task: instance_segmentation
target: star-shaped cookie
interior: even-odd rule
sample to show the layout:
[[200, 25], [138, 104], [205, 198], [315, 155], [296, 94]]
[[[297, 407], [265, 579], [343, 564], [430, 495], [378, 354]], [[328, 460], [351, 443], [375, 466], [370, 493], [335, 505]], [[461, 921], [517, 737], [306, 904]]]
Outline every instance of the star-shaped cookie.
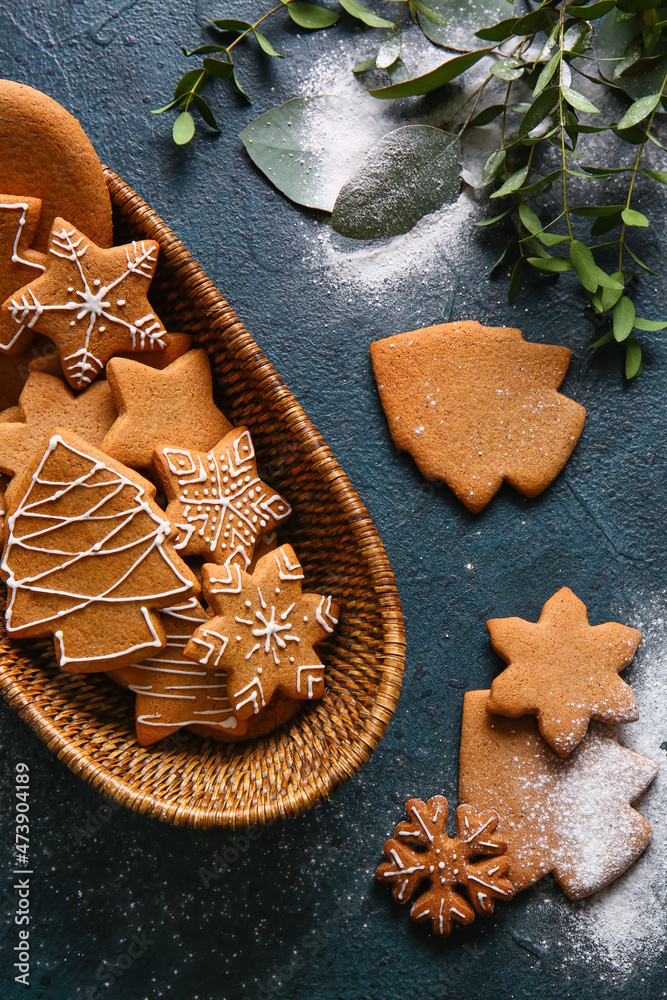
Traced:
[[49, 336], [56, 344], [66, 378], [75, 389], [84, 388], [102, 370], [113, 354], [122, 351], [160, 350], [166, 347], [169, 337], [146, 298], [156, 267], [159, 247], [156, 241], [143, 240], [108, 249], [100, 248], [63, 218], [56, 218], [52, 228], [44, 274], [9, 296], [3, 307], [9, 314], [14, 325], [15, 337], [19, 338], [27, 331], [35, 330]]
[[593, 626], [589, 626], [585, 604], [569, 589], [563, 587], [544, 605], [538, 622], [534, 623], [518, 618], [492, 619], [487, 624], [493, 647], [509, 665], [493, 682], [487, 705], [488, 712], [514, 718], [527, 714], [536, 715], [541, 734], [561, 758], [569, 755], [585, 736], [590, 719], [606, 723], [625, 723], [638, 720], [638, 709], [632, 689], [617, 674], [631, 663], [642, 636], [638, 630], [614, 622]]
[[232, 426], [213, 402], [210, 362], [204, 350], [192, 350], [184, 354], [163, 370], [157, 371], [130, 359], [112, 358], [107, 367], [107, 377], [120, 416], [101, 444], [101, 449], [127, 466], [138, 469], [150, 467], [156, 442], [172, 444], [185, 449], [207, 450], [231, 430]]
[[247, 569], [253, 556], [254, 547], [260, 537], [270, 532], [291, 514], [291, 507], [285, 499], [259, 478], [252, 437], [246, 427], [234, 428], [208, 452], [160, 444], [153, 453], [153, 463], [169, 501], [166, 516], [175, 528], [174, 546], [184, 555], [202, 555], [214, 562], [230, 567], [233, 561]]
[[219, 566], [204, 565], [202, 572], [205, 596], [217, 616], [196, 629], [183, 651], [186, 657], [210, 669], [224, 670], [227, 674], [227, 694], [236, 718], [241, 721], [259, 713], [269, 702], [275, 691], [279, 690], [291, 698], [303, 700], [319, 698], [324, 694], [324, 666], [313, 647], [331, 634], [338, 621], [339, 609], [330, 597], [302, 592], [303, 571], [291, 546], [284, 545], [260, 559], [252, 576], [237, 568], [239, 587], [235, 593], [217, 591], [215, 581]]
[[[40, 199], [21, 196], [0, 195], [0, 301], [4, 302], [12, 293], [44, 271], [46, 258], [44, 254], [30, 248], [38, 226], [42, 204]], [[9, 313], [2, 310], [0, 314], [0, 350], [8, 354], [15, 354], [23, 352], [35, 336], [31, 329], [19, 332]]]
[[116, 418], [116, 410], [110, 390], [105, 381], [96, 382], [77, 397], [61, 379], [44, 373], [33, 372], [29, 376], [20, 397], [18, 422], [0, 422], [0, 471], [14, 477], [23, 472], [31, 460], [37, 448], [55, 425], [77, 433], [90, 444], [98, 446]]

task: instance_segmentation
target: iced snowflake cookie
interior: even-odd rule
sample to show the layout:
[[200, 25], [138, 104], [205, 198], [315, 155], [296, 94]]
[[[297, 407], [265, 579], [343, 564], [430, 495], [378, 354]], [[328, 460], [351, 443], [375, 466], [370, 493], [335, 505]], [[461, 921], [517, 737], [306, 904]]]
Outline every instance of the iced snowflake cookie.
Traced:
[[0, 569], [10, 591], [5, 617], [8, 634], [17, 637], [54, 635], [57, 658], [62, 668], [74, 672], [109, 671], [142, 660], [150, 650], [158, 651], [165, 647], [166, 634], [157, 609], [183, 602], [201, 591], [196, 577], [173, 549], [171, 527], [153, 500], [156, 488], [137, 474], [114, 461], [73, 433], [55, 427], [20, 479], [13, 483], [5, 527], [5, 549]]
[[421, 894], [412, 904], [410, 915], [415, 922], [429, 921], [434, 934], [441, 937], [449, 935], [454, 922], [470, 924], [476, 915], [492, 915], [496, 900], [509, 900], [515, 895], [515, 888], [507, 876], [511, 864], [505, 854], [506, 844], [495, 832], [499, 820], [498, 813], [493, 810], [478, 812], [468, 805], [460, 805], [455, 812], [456, 835], [451, 839], [447, 833], [448, 803], [443, 796], [434, 796], [426, 802], [413, 798], [405, 804], [408, 821], [397, 824], [394, 838], [385, 842], [384, 851], [389, 860], [378, 867], [376, 877], [382, 884], [391, 885], [395, 901], [405, 903], [419, 890]]
[[231, 424], [213, 402], [211, 369], [208, 356], [204, 350], [190, 350], [161, 370], [153, 371], [137, 361], [121, 358], [112, 358], [107, 367], [107, 378], [119, 412], [118, 419], [103, 441], [101, 449], [132, 468], [148, 468], [151, 464], [155, 447], [161, 442], [187, 450], [208, 450], [232, 430]]
[[237, 427], [206, 452], [175, 445], [160, 445], [154, 450], [153, 463], [169, 501], [166, 514], [176, 530], [175, 547], [185, 555], [200, 555], [227, 567], [226, 575], [230, 583], [237, 578], [232, 573], [231, 567], [235, 562], [247, 570], [253, 555], [254, 547], [260, 536], [271, 532], [292, 513], [291, 508], [285, 499], [259, 478], [253, 440], [246, 427]]
[[259, 560], [252, 576], [236, 566], [232, 567], [236, 583], [230, 587], [226, 577], [220, 582], [220, 567], [208, 564], [202, 570], [205, 596], [216, 616], [195, 631], [184, 649], [186, 657], [212, 670], [221, 669], [227, 673], [227, 694], [236, 719], [243, 720], [260, 713], [277, 691], [297, 700], [320, 698], [324, 695], [324, 665], [313, 648], [332, 633], [338, 621], [339, 609], [330, 597], [302, 592], [303, 571], [291, 546], [284, 545]]
[[[156, 369], [161, 369], [165, 368], [191, 349], [192, 339], [189, 334], [169, 332], [169, 344], [163, 350], [155, 351], [145, 351], [119, 352], [114, 358], [127, 358]], [[30, 372], [43, 372], [64, 379], [64, 374], [58, 353], [53, 342], [46, 339], [52, 350], [44, 352], [30, 361], [28, 368]]]
[[617, 673], [631, 663], [642, 636], [638, 630], [616, 623], [589, 626], [585, 605], [567, 588], [562, 588], [544, 606], [538, 622], [534, 623], [518, 618], [492, 619], [487, 624], [493, 647], [509, 665], [493, 682], [487, 708], [489, 712], [514, 718], [527, 714], [536, 715], [541, 734], [560, 756], [567, 756], [584, 738], [590, 719], [607, 723], [626, 723], [638, 720], [637, 702], [629, 685]]
[[526, 342], [518, 329], [484, 327], [474, 321], [433, 326], [371, 343], [372, 364], [392, 438], [398, 451], [410, 453], [425, 478], [445, 482], [470, 510], [477, 513], [489, 502], [505, 480], [526, 496], [533, 497], [542, 492], [561, 471], [580, 437], [586, 415], [583, 407], [557, 391], [569, 366], [570, 352], [567, 348]]
[[[44, 271], [46, 259], [45, 255], [31, 248], [40, 217], [41, 199], [4, 195], [0, 194], [0, 301], [4, 302], [10, 295]], [[10, 314], [4, 310], [0, 310], [0, 350], [10, 354], [22, 353], [34, 338], [34, 332], [28, 329], [18, 333]]]
[[0, 425], [0, 471], [10, 476], [22, 473], [33, 458], [36, 448], [41, 445], [54, 425], [75, 432], [90, 444], [98, 446], [116, 418], [117, 413], [109, 387], [105, 381], [96, 382], [83, 392], [76, 396], [62, 380], [53, 376], [40, 373], [31, 373], [20, 396], [17, 419], [12, 422], [3, 421]]
[[615, 729], [595, 722], [577, 748], [563, 760], [543, 741], [533, 716], [511, 719], [487, 713], [488, 691], [470, 691], [465, 694], [461, 743], [459, 798], [478, 810], [497, 808], [501, 817], [497, 832], [506, 842], [512, 882], [519, 892], [552, 871], [569, 898], [580, 899], [608, 885], [636, 860], [652, 838], [651, 826], [630, 804], [644, 792], [659, 770], [655, 762], [619, 745]]
[[65, 377], [75, 389], [84, 388], [99, 374], [113, 354], [122, 351], [163, 350], [170, 341], [165, 329], [148, 302], [147, 295], [156, 267], [159, 247], [156, 241], [143, 240], [108, 249], [101, 248], [66, 220], [58, 216], [54, 222], [49, 242], [44, 273], [11, 295], [4, 304], [3, 310], [10, 314], [15, 338], [20, 338], [28, 331], [42, 332], [56, 343]]

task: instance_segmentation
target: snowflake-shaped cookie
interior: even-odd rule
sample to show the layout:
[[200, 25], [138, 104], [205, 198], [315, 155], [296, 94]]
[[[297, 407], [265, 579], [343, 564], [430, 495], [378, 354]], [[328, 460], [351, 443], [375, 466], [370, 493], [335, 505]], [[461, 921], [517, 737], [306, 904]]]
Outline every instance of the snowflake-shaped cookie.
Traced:
[[167, 516], [176, 529], [175, 548], [187, 555], [202, 555], [215, 562], [230, 567], [235, 561], [245, 569], [249, 566], [255, 544], [260, 536], [271, 531], [291, 514], [291, 507], [283, 497], [261, 480], [258, 474], [254, 446], [248, 428], [240, 427], [230, 432], [208, 452], [164, 446], [155, 449], [153, 462], [169, 500]]
[[324, 693], [324, 665], [315, 652], [313, 647], [332, 633], [338, 621], [339, 610], [330, 597], [302, 592], [303, 571], [291, 546], [284, 545], [260, 559], [252, 575], [235, 566], [238, 587], [234, 592], [216, 587], [216, 579], [221, 567], [206, 564], [202, 569], [204, 593], [217, 616], [196, 630], [184, 650], [185, 656], [211, 669], [221, 669], [227, 671], [227, 690], [230, 703], [237, 719], [242, 720], [260, 712], [268, 703], [277, 689], [293, 699], [307, 700], [321, 697]]
[[[492, 835], [500, 819], [493, 809], [478, 813], [469, 805], [460, 805], [455, 812], [456, 836], [451, 839], [447, 834], [448, 802], [443, 796], [434, 796], [425, 803], [415, 798], [405, 803], [408, 820], [397, 825], [394, 838], [385, 842], [384, 851], [390, 860], [378, 866], [376, 877], [380, 882], [392, 884], [394, 898], [403, 904], [428, 880], [428, 886], [412, 905], [410, 916], [417, 922], [431, 921], [433, 933], [442, 937], [450, 933], [453, 921], [469, 925], [476, 915], [491, 915], [496, 899], [511, 899], [515, 893], [513, 885], [505, 876], [509, 869], [509, 861], [504, 854], [507, 843]], [[455, 887], [465, 888], [469, 901]], [[479, 856], [493, 856], [485, 860]]]
[[74, 389], [84, 388], [100, 372], [113, 354], [122, 351], [161, 350], [168, 344], [168, 334], [148, 303], [147, 292], [156, 268], [159, 246], [154, 240], [143, 240], [108, 249], [100, 248], [65, 220], [57, 217], [52, 228], [44, 274], [11, 295], [2, 308], [10, 313], [16, 330], [14, 340], [20, 339], [27, 330], [34, 330], [50, 337], [56, 344], [65, 376]]

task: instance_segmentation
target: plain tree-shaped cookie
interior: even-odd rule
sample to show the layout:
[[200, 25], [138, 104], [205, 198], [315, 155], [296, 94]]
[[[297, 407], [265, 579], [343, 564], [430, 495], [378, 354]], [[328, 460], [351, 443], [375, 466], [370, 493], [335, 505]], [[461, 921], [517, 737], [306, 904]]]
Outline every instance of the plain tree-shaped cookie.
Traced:
[[645, 790], [658, 772], [658, 763], [619, 745], [615, 728], [594, 722], [578, 747], [568, 758], [560, 758], [544, 741], [532, 716], [510, 719], [486, 712], [489, 691], [468, 691], [464, 698], [460, 761], [459, 799], [479, 811], [495, 807], [501, 817], [496, 834], [506, 841], [512, 881], [518, 892], [552, 871], [569, 898], [579, 899], [599, 890], [621, 875], [645, 849], [652, 836], [652, 827], [631, 805]]
[[504, 480], [529, 498], [537, 495], [558, 475], [579, 439], [585, 419], [585, 408], [557, 391], [567, 370], [571, 353], [567, 348], [526, 342], [518, 329], [482, 327], [478, 322], [460, 322], [425, 328], [371, 343], [371, 358], [383, 408], [396, 449], [411, 454], [423, 475], [429, 480], [444, 481], [470, 510], [478, 513], [496, 493]]
[[118, 464], [72, 432], [55, 427], [13, 490], [5, 527], [5, 550], [0, 569], [10, 591], [5, 617], [8, 634], [18, 637], [53, 635], [60, 666], [74, 672], [111, 670], [142, 660], [150, 649], [160, 651], [166, 643], [165, 631], [156, 609], [173, 605], [196, 595], [201, 589], [195, 576], [175, 552], [171, 543], [172, 529], [153, 500], [155, 487], [136, 473]]
[[538, 622], [534, 623], [518, 618], [490, 619], [487, 625], [494, 649], [509, 665], [493, 682], [487, 708], [489, 712], [515, 717], [527, 714], [536, 715], [541, 734], [560, 756], [567, 756], [584, 738], [590, 719], [607, 723], [626, 723], [638, 720], [637, 704], [630, 686], [617, 673], [631, 663], [642, 636], [638, 630], [613, 622], [592, 626], [588, 623], [586, 607], [569, 588], [562, 588], [544, 605]]

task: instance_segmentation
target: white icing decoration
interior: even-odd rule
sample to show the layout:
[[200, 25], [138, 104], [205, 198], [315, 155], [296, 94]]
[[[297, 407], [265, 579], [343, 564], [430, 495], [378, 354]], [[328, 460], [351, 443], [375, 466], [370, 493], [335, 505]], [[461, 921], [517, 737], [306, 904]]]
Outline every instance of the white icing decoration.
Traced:
[[294, 565], [290, 564], [285, 551], [284, 547], [277, 550], [274, 554], [279, 573], [279, 577], [281, 581], [298, 580], [305, 578], [301, 566], [297, 560]]
[[263, 689], [259, 678], [255, 677], [251, 682], [235, 694], [236, 699], [247, 693], [247, 697], [237, 700], [236, 707], [237, 712], [247, 704], [252, 702], [253, 706], [253, 714], [258, 714], [261, 707], [264, 707], [265, 703]]
[[[338, 623], [338, 619], [333, 616], [330, 611], [332, 598], [329, 595], [328, 597], [322, 596], [316, 612], [316, 620], [320, 623], [327, 633], [333, 633], [333, 627]], [[329, 622], [333, 622], [333, 626], [329, 626]]]
[[[172, 530], [169, 522], [157, 517], [144, 498], [144, 489], [121, 473], [65, 442], [60, 435], [54, 434], [15, 512], [7, 518], [8, 536], [2, 565], [10, 595], [5, 617], [8, 633], [18, 631], [26, 625], [45, 625], [96, 603], [146, 603], [141, 608], [152, 638], [142, 645], [119, 651], [117, 655], [150, 646], [162, 647], [150, 622], [148, 606], [153, 599], [181, 594], [192, 589], [192, 580], [181, 573], [168, 557], [163, 545]], [[60, 590], [40, 584], [42, 580], [85, 559], [114, 554], [136, 548], [140, 552], [125, 573], [105, 591], [96, 595]], [[117, 589], [154, 550], [158, 553], [181, 584], [166, 592], [141, 594], [120, 598], [116, 596]], [[91, 520], [108, 523], [108, 531], [104, 537], [87, 549], [73, 552], [54, 547], [40, 547], [40, 539], [49, 540], [59, 528]], [[70, 606], [17, 626], [12, 621], [17, 593], [22, 590], [35, 594], [57, 595], [71, 600]], [[91, 463], [89, 470], [70, 482], [60, 482], [42, 478], [44, 465], [59, 446]], [[36, 574], [16, 577], [12, 564], [15, 549], [66, 557], [59, 566], [52, 565]], [[65, 516], [50, 509], [50, 504], [80, 487], [102, 493], [83, 514]], [[147, 515], [155, 526], [148, 534], [125, 544], [112, 547], [113, 538], [125, 529], [140, 512]], [[126, 487], [132, 490], [134, 503], [130, 509], [112, 514], [97, 513]], [[83, 660], [106, 660], [108, 656], [67, 657], [62, 644], [62, 630], [54, 630], [61, 664]], [[22, 517], [34, 522], [44, 521], [44, 526], [19, 537], [15, 533], [15, 528]], [[56, 491], [31, 502], [31, 496], [37, 486], [57, 487]], [[114, 478], [103, 481], [91, 482], [92, 478], [102, 470]], [[16, 561], [20, 566], [23, 560], [19, 557]]]
[[32, 329], [44, 313], [60, 311], [76, 313], [76, 321], [88, 320], [83, 347], [62, 359], [66, 362], [74, 360], [74, 364], [64, 366], [75, 373], [79, 387], [89, 384], [104, 364], [90, 350], [91, 335], [101, 319], [125, 328], [129, 336], [131, 348], [141, 350], [162, 349], [166, 346], [165, 331], [155, 315], [151, 312], [131, 322], [108, 312], [111, 302], [108, 297], [112, 290], [129, 276], [136, 274], [151, 281], [157, 257], [155, 250], [143, 241], [134, 241], [125, 248], [127, 265], [125, 271], [107, 285], [93, 283], [94, 292], [87, 281], [81, 261], [91, 245], [82, 234], [74, 241], [75, 228], [68, 230], [63, 227], [59, 232], [52, 230], [48, 253], [76, 264], [83, 287], [74, 291], [79, 300], [63, 303], [41, 304], [30, 287], [21, 292], [20, 298], [10, 298], [12, 320], [19, 326], [12, 343], [27, 329]]
[[211, 629], [201, 629], [197, 636], [193, 636], [193, 642], [201, 646], [207, 650], [206, 654], [198, 659], [199, 663], [208, 665], [210, 657], [215, 650], [216, 644], [208, 642], [198, 637], [201, 636], [220, 640], [220, 648], [213, 664], [216, 668], [228, 644], [228, 638]]
[[302, 676], [306, 671], [305, 678], [307, 682], [307, 698], [311, 700], [314, 696], [314, 685], [323, 683], [324, 667], [323, 663], [318, 665], [305, 665], [297, 667], [297, 681], [296, 688], [298, 692], [301, 692]]

